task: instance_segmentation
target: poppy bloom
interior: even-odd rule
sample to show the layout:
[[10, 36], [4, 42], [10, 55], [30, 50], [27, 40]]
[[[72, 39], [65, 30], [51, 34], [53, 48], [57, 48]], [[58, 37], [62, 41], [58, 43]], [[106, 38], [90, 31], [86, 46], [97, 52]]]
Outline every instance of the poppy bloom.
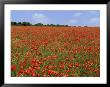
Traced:
[[11, 68], [12, 71], [16, 71], [16, 65], [12, 65]]
[[31, 73], [30, 69], [26, 69], [24, 73], [29, 75]]
[[52, 58], [58, 58], [58, 56], [57, 55], [53, 55]]
[[79, 65], [79, 63], [75, 63], [75, 66], [78, 67]]
[[68, 77], [69, 75], [68, 74], [64, 74], [63, 77]]
[[18, 76], [19, 76], [24, 73], [24, 70], [22, 69], [20, 69], [17, 75]]
[[68, 67], [71, 68], [73, 67], [73, 64], [69, 64]]

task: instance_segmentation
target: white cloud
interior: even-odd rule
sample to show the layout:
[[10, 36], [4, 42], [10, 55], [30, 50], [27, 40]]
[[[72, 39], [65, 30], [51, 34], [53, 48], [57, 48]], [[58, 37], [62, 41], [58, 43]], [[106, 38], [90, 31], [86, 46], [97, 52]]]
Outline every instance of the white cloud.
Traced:
[[43, 14], [40, 14], [36, 13], [32, 15], [34, 16], [32, 17], [40, 19], [46, 18], [47, 17]]
[[68, 25], [74, 25], [78, 23], [78, 20], [74, 19], [72, 19], [68, 21]]
[[78, 12], [79, 13], [74, 13], [73, 16], [78, 17], [82, 15], [82, 13]]
[[33, 19], [35, 23], [42, 23], [47, 24], [49, 21], [48, 17], [44, 14], [36, 13], [32, 15]]
[[97, 17], [93, 17], [95, 18], [91, 18], [90, 21], [91, 22], [99, 22], [101, 20]]
[[77, 23], [77, 20], [73, 19], [69, 21], [72, 23]]
[[24, 22], [25, 21], [29, 22], [29, 19], [27, 18], [23, 18], [25, 17], [21, 18], [18, 20], [22, 22], [23, 21]]

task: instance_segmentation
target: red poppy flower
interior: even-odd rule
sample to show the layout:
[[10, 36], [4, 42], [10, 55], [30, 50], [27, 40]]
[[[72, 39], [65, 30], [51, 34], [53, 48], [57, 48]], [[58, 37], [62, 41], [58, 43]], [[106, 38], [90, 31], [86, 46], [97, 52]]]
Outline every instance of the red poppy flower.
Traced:
[[12, 71], [15, 71], [16, 69], [16, 65], [12, 65], [11, 68]]
[[79, 65], [79, 63], [75, 63], [75, 66], [78, 67]]

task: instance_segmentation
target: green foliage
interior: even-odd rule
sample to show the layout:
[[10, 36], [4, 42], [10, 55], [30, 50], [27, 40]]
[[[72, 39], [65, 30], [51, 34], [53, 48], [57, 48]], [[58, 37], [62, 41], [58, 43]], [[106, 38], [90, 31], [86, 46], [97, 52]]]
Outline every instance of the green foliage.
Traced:
[[17, 22], [11, 22], [11, 25], [17, 25]]
[[43, 24], [42, 23], [39, 23], [35, 24], [35, 26], [43, 26]]
[[37, 23], [33, 25], [29, 22], [11, 22], [11, 25], [22, 26], [45, 26], [58, 27], [68, 27], [70, 25], [65, 25], [55, 24], [57, 25], [53, 24], [47, 24]]
[[29, 26], [33, 25], [29, 22], [11, 22], [11, 25], [15, 25], [19, 26], [23, 25], [21, 26]]

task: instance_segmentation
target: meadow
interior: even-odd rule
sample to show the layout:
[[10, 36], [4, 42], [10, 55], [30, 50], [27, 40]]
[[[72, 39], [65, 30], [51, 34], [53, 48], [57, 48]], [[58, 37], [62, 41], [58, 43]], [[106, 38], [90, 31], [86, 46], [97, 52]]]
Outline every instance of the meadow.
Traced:
[[98, 27], [60, 27], [34, 26], [12, 26], [11, 29], [11, 76], [14, 77], [99, 77], [100, 75], [100, 28]]

